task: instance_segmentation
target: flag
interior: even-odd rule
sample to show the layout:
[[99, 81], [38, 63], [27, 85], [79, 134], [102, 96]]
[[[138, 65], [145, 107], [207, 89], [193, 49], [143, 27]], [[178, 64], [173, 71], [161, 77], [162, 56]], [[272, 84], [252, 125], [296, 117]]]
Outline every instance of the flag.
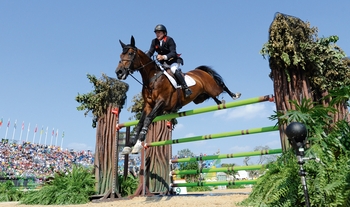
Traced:
[[62, 137], [62, 139], [65, 135], [64, 132], [63, 130]]
[[54, 127], [52, 131], [52, 137], [54, 134]]
[[37, 127], [36, 125], [34, 132], [35, 134], [37, 131]]
[[24, 128], [24, 120], [22, 123], [22, 131]]
[[8, 128], [10, 125], [10, 118], [7, 125]]
[[41, 130], [40, 133], [41, 134], [43, 134], [43, 125]]
[[14, 124], [14, 129], [16, 129], [16, 125], [17, 119]]
[[1, 127], [3, 122], [3, 118], [1, 118], [0, 123], [0, 127]]

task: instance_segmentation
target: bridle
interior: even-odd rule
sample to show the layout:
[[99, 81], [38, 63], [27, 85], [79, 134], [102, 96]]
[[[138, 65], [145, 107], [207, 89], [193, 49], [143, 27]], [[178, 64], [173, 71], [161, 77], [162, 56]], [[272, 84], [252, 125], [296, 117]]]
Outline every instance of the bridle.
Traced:
[[131, 58], [129, 59], [121, 59], [121, 61], [129, 61], [130, 63], [128, 67], [129, 68], [125, 68], [124, 66], [124, 69], [128, 71], [129, 75], [133, 78], [144, 87], [147, 88], [149, 88], [145, 85], [132, 75], [134, 71], [144, 69], [145, 67], [146, 66], [154, 62], [155, 62], [155, 60], [151, 60], [151, 61], [145, 64], [143, 64], [140, 60], [141, 66], [138, 68], [134, 69], [134, 62], [136, 55], [137, 50], [138, 52], [138, 48], [130, 46], [125, 46], [123, 49], [123, 54], [126, 54], [128, 51], [128, 49], [133, 49], [134, 51]]

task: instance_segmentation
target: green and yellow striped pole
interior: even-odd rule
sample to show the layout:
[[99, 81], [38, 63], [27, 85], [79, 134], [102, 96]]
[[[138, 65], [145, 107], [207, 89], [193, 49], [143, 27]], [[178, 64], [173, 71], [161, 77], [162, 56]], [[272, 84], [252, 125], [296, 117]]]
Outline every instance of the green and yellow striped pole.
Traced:
[[255, 128], [244, 130], [240, 130], [229, 132], [205, 135], [197, 136], [185, 138], [176, 139], [163, 141], [148, 143], [145, 144], [145, 147], [149, 147], [162, 146], [166, 145], [184, 143], [189, 142], [200, 141], [210, 139], [214, 139], [228, 137], [235, 136], [239, 136], [243, 135], [260, 133], [267, 132], [276, 131], [278, 130], [278, 126], [269, 126], [267, 127]]
[[171, 184], [171, 187], [188, 187], [205, 186], [217, 186], [224, 185], [222, 186], [237, 185], [247, 185], [254, 184], [258, 181], [254, 180], [238, 180], [236, 181], [221, 181], [205, 182], [187, 183], [177, 183]]
[[[156, 117], [153, 121], [154, 122], [162, 120], [169, 120], [175, 118], [194, 115], [219, 110], [230, 108], [247, 105], [262, 102], [269, 101], [273, 101], [273, 96], [271, 95], [267, 95], [263, 96], [252, 98], [226, 103], [221, 103], [223, 104], [210, 106], [195, 109], [181, 112], [177, 113], [168, 114]], [[139, 121], [135, 120], [133, 121], [117, 124], [117, 130], [118, 130], [124, 127], [132, 126], [136, 125]]]
[[172, 158], [171, 163], [179, 163], [195, 161], [213, 160], [222, 159], [235, 158], [251, 156], [255, 156], [271, 154], [277, 154], [282, 153], [282, 149], [268, 149], [270, 150], [265, 150], [249, 152], [245, 152], [228, 154], [213, 155], [209, 155], [197, 157], [181, 158], [173, 159]]
[[171, 175], [179, 175], [196, 174], [205, 173], [224, 172], [235, 172], [241, 170], [259, 170], [267, 168], [267, 166], [265, 165], [251, 165], [249, 166], [233, 166], [229, 167], [213, 168], [209, 168], [193, 170], [177, 170], [171, 171]]

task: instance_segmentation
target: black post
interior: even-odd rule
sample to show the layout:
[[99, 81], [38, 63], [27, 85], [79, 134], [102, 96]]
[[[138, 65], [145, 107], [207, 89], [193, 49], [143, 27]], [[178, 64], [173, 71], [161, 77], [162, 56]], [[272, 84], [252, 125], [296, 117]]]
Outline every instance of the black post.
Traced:
[[302, 124], [297, 122], [292, 122], [287, 126], [286, 130], [286, 134], [288, 137], [290, 143], [295, 151], [300, 168], [299, 175], [301, 177], [301, 181], [304, 193], [305, 201], [305, 205], [306, 207], [310, 207], [310, 203], [309, 198], [307, 185], [306, 180], [306, 172], [303, 168], [304, 162], [305, 164], [304, 157], [304, 142], [306, 138], [307, 134], [307, 130], [305, 126], [305, 125]]

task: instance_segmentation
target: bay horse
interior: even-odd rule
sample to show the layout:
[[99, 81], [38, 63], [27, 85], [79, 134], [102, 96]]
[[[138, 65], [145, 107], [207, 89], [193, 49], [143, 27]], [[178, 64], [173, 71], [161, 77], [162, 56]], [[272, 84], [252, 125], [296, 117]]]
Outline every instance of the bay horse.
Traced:
[[[210, 98], [212, 98], [218, 105], [222, 103], [217, 97], [222, 93], [226, 92], [234, 99], [240, 98], [241, 93], [232, 93], [226, 86], [221, 76], [214, 70], [207, 66], [200, 66], [193, 70], [187, 72], [185, 76], [189, 76], [196, 82], [192, 86], [188, 85], [193, 93], [187, 97], [184, 96], [184, 90], [174, 87], [170, 80], [172, 78], [165, 75], [166, 71], [162, 70], [156, 62], [142, 51], [135, 46], [135, 40], [133, 36], [131, 36], [130, 44], [126, 45], [120, 39], [119, 41], [122, 47], [122, 52], [120, 56], [120, 60], [115, 72], [119, 80], [124, 80], [131, 74], [136, 71], [140, 72], [142, 79], [142, 96], [144, 101], [143, 110], [139, 121], [135, 129], [136, 134], [134, 139], [130, 142], [134, 146], [132, 153], [138, 153], [142, 148], [141, 142], [145, 140], [146, 135], [149, 126], [156, 117], [163, 114], [165, 112], [169, 113], [178, 111], [183, 106], [191, 102], [197, 104], [201, 103]], [[131, 151], [131, 146], [125, 146], [121, 154], [129, 154]]]

